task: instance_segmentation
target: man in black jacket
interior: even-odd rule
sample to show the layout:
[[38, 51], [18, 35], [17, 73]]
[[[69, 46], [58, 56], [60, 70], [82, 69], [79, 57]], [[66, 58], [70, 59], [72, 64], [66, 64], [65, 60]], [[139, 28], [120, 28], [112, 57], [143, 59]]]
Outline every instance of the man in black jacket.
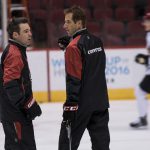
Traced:
[[[83, 11], [80, 7], [74, 6], [71, 8], [64, 10], [65, 18], [64, 28], [70, 38], [70, 40], [66, 37], [60, 38], [58, 41], [60, 48], [64, 48], [66, 47], [65, 52], [66, 86], [66, 101], [63, 106], [64, 111], [63, 114], [63, 120], [61, 126], [60, 134], [59, 139], [59, 150], [77, 150], [81, 139], [85, 129], [87, 129], [91, 138], [92, 146], [92, 150], [109, 150], [110, 137], [109, 132], [108, 125], [109, 117], [108, 108], [109, 106], [107, 89], [105, 75], [105, 64], [106, 62], [104, 48], [101, 40], [88, 32], [86, 28], [86, 19], [85, 15]], [[68, 47], [66, 44], [68, 40]]]
[[31, 45], [32, 35], [28, 20], [25, 18], [17, 18], [11, 20], [8, 25], [7, 29], [9, 37], [9, 43], [3, 52], [1, 59], [1, 82], [3, 83], [0, 88], [1, 88], [1, 97], [0, 101], [1, 109], [1, 120], [3, 127], [5, 135], [5, 150], [36, 150], [36, 146], [34, 137], [34, 133], [32, 121], [35, 117], [41, 115], [41, 110], [39, 106], [33, 97], [31, 79], [30, 72], [27, 59], [26, 50], [27, 46]]

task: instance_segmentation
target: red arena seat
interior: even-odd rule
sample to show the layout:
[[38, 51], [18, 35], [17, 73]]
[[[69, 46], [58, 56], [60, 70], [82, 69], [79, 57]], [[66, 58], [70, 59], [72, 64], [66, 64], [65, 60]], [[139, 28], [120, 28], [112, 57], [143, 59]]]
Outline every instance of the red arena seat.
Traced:
[[116, 21], [112, 21], [108, 23], [106, 23], [104, 24], [104, 28], [106, 35], [107, 33], [111, 35], [122, 36], [123, 35], [125, 31], [124, 28], [124, 24], [122, 22]]
[[128, 37], [126, 40], [126, 45], [131, 46], [136, 46], [134, 47], [141, 46], [145, 46], [146, 42], [145, 41], [145, 37], [143, 36], [140, 37], [136, 36], [130, 36], [132, 37]]
[[127, 21], [125, 22], [131, 21], [135, 19], [135, 12], [133, 8], [117, 8], [115, 12], [115, 14], [116, 20], [121, 21]]

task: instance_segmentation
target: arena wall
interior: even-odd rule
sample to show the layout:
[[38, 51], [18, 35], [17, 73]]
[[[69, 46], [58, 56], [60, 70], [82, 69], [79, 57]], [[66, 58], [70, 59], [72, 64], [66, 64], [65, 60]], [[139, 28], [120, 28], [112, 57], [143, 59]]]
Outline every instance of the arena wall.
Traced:
[[[49, 102], [47, 101], [57, 102], [64, 101], [66, 96], [65, 93], [65, 73], [64, 54], [62, 51], [53, 49], [53, 50], [46, 50], [41, 49], [43, 50], [36, 50], [32, 51], [32, 50], [27, 52], [32, 79], [34, 96], [38, 101], [43, 102]], [[106, 76], [110, 100], [117, 99], [133, 99], [134, 97], [134, 90], [135, 86], [139, 83], [143, 76], [145, 71], [145, 67], [142, 65], [137, 64], [134, 60], [136, 55], [139, 53], [146, 53], [146, 52], [145, 48], [114, 48], [112, 49], [106, 49]]]

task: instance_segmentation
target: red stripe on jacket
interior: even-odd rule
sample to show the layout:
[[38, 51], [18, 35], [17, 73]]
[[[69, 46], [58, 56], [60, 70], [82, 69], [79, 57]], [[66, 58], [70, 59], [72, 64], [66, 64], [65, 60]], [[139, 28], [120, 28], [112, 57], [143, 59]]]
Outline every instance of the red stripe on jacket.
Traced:
[[77, 43], [80, 38], [80, 36], [77, 36], [76, 38], [72, 40], [68, 46], [67, 46], [65, 54], [65, 59], [66, 71], [68, 74], [81, 80], [82, 66], [82, 60], [81, 53], [77, 46]]
[[10, 45], [8, 54], [7, 55], [3, 63], [4, 65], [4, 77], [3, 75], [4, 84], [10, 81], [15, 79], [19, 79], [21, 75], [21, 72], [24, 66], [20, 50], [18, 49], [19, 48], [13, 45]]

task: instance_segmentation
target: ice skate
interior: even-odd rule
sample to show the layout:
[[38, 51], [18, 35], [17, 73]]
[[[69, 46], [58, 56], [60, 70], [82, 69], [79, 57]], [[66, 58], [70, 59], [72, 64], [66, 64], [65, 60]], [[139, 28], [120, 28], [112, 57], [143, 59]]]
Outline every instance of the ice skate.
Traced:
[[148, 125], [147, 118], [146, 116], [142, 117], [141, 117], [136, 121], [130, 123], [130, 127], [135, 128], [147, 128]]

